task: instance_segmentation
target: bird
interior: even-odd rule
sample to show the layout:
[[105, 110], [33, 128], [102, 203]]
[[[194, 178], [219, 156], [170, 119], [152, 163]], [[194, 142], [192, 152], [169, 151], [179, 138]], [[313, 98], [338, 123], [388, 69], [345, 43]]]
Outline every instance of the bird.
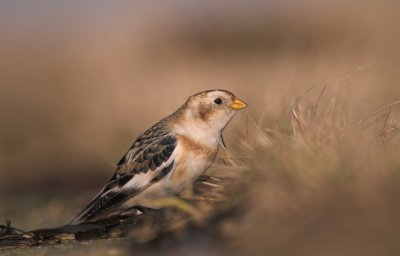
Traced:
[[92, 201], [69, 223], [73, 225], [101, 220], [113, 216], [117, 216], [137, 207], [144, 207], [152, 209], [161, 208], [157, 203], [157, 199], [161, 199], [173, 195], [190, 195], [193, 190], [193, 184], [210, 166], [216, 157], [219, 146], [224, 144], [222, 133], [230, 121], [238, 111], [247, 107], [246, 103], [227, 90], [217, 89], [199, 92], [189, 97], [183, 105], [170, 115], [164, 118], [139, 136], [118, 163], [114, 174]]

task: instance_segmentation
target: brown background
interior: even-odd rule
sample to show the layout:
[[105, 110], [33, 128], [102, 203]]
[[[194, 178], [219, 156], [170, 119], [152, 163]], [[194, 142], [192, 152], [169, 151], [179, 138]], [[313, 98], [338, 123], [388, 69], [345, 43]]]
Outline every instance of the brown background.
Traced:
[[274, 113], [289, 99], [301, 94], [312, 85], [325, 86], [332, 92], [337, 84], [347, 79], [351, 81], [344, 92], [347, 106], [354, 110], [354, 119], [360, 118], [380, 107], [400, 98], [400, 47], [398, 5], [395, 1], [382, 1], [374, 3], [363, 1], [253, 1], [157, 1], [150, 3], [137, 2], [81, 3], [77, 1], [3, 1], [0, 5], [0, 218], [11, 218], [16, 226], [23, 228], [58, 225], [67, 222], [97, 191], [112, 174], [114, 166], [139, 133], [180, 106], [189, 95], [206, 89], [221, 88], [230, 90], [250, 104], [249, 110], [238, 116], [228, 128], [225, 140], [229, 146], [235, 143], [235, 134], [242, 129], [245, 116], [274, 118]]

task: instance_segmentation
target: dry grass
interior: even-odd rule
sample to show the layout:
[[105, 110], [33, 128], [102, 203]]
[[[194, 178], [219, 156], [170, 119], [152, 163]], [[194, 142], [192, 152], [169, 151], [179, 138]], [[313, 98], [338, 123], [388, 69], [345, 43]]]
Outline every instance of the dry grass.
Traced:
[[[235, 242], [232, 248], [240, 255], [266, 255], [397, 255], [400, 251], [397, 241], [400, 234], [398, 218], [400, 211], [397, 201], [400, 195], [399, 162], [399, 136], [398, 125], [395, 121], [395, 108], [398, 102], [389, 105], [361, 119], [352, 120], [352, 109], [347, 109], [339, 103], [342, 99], [335, 94], [326, 97], [323, 102], [320, 95], [314, 99], [307, 101], [307, 94], [297, 98], [275, 120], [280, 122], [267, 122], [254, 126], [253, 131], [242, 137], [241, 153], [246, 167], [244, 174], [248, 179], [244, 186], [249, 189], [245, 217], [227, 224], [227, 233]], [[322, 93], [327, 91], [323, 88]]]

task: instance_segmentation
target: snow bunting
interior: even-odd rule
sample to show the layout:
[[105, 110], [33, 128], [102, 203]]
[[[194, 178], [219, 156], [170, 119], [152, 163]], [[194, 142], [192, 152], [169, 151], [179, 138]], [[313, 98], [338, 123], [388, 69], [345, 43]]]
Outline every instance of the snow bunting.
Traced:
[[174, 113], [158, 122], [137, 138], [133, 145], [117, 164], [116, 172], [100, 192], [85, 209], [72, 220], [71, 224], [93, 221], [112, 216], [121, 214], [136, 207], [159, 208], [152, 199], [166, 197], [170, 195], [180, 195], [192, 189], [193, 184], [210, 166], [216, 156], [219, 144], [223, 143], [222, 132], [238, 110], [245, 108], [246, 104], [229, 91], [223, 90], [210, 90], [194, 94]]

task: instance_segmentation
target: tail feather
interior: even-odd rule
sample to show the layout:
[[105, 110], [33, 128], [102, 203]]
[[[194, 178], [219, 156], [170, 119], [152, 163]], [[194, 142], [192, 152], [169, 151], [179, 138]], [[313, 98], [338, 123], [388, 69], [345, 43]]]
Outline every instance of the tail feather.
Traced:
[[116, 194], [116, 193], [111, 190], [110, 191], [106, 191], [102, 190], [85, 208], [69, 223], [73, 225], [74, 225], [82, 223], [86, 221], [96, 212], [104, 208], [105, 203]]

